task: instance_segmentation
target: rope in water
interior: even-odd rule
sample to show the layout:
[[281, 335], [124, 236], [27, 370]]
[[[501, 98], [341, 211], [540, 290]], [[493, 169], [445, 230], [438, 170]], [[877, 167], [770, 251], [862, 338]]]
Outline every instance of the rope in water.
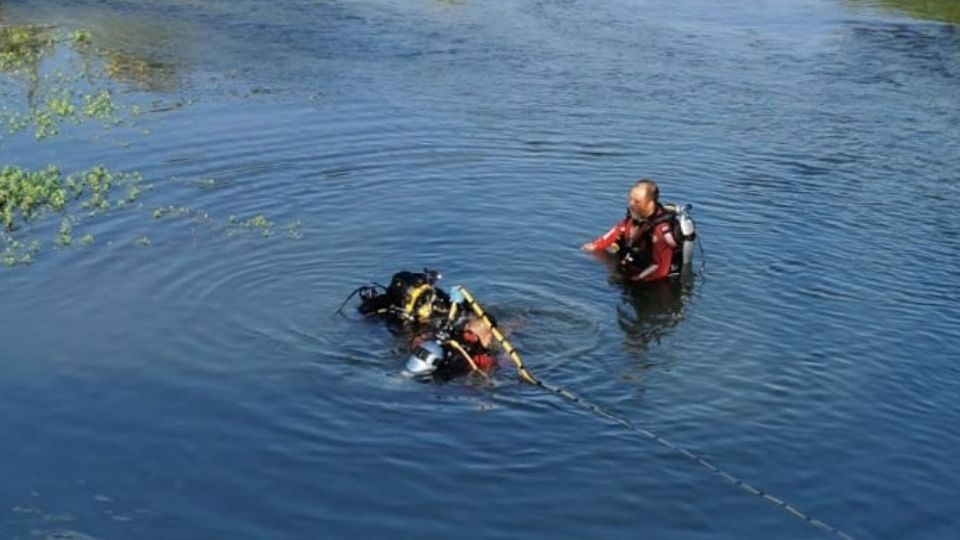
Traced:
[[701, 465], [730, 483], [753, 495], [757, 496], [779, 507], [789, 513], [815, 527], [823, 530], [845, 540], [853, 540], [853, 536], [802, 511], [794, 505], [786, 501], [760, 489], [738, 478], [718, 467], [702, 457], [650, 430], [643, 428], [631, 428], [636, 432], [668, 448]]
[[485, 320], [492, 330], [492, 334], [517, 367], [519, 377], [523, 381], [551, 392], [601, 417], [618, 424], [628, 430], [639, 434], [698, 464], [733, 485], [776, 506], [811, 525], [844, 540], [853, 540], [853, 536], [804, 512], [794, 505], [782, 499], [762, 490], [722, 469], [701, 456], [651, 430], [636, 426], [627, 419], [583, 398], [575, 393], [565, 388], [548, 384], [534, 377], [526, 368], [516, 350], [496, 327], [472, 295], [463, 287], [458, 288], [475, 314]]

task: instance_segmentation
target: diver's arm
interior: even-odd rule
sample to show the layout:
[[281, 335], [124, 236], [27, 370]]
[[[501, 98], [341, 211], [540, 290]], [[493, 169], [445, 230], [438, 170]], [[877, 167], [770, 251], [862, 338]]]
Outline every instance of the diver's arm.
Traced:
[[625, 228], [624, 222], [623, 221], [616, 223], [612, 228], [602, 235], [593, 240], [582, 245], [581, 248], [586, 251], [596, 251], [605, 249], [611, 246], [620, 236], [624, 232]]

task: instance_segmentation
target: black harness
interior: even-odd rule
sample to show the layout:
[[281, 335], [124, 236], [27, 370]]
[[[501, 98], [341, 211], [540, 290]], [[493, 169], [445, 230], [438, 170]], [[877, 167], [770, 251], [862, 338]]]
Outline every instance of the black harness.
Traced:
[[627, 225], [617, 241], [619, 263], [622, 269], [630, 273], [636, 273], [641, 272], [652, 264], [653, 233], [661, 223], [671, 223], [671, 231], [676, 245], [672, 249], [670, 276], [679, 275], [682, 268], [682, 245], [683, 239], [677, 213], [666, 210], [663, 206], [658, 204], [659, 214], [652, 219], [638, 220], [633, 217], [628, 208], [625, 219]]
[[381, 316], [391, 323], [398, 323], [403, 326], [420, 326], [429, 322], [442, 312], [448, 311], [450, 307], [449, 297], [442, 289], [433, 286], [439, 277], [437, 272], [426, 270], [422, 273], [403, 271], [393, 274], [389, 286], [382, 288], [382, 292], [373, 287], [360, 291], [361, 303], [358, 309], [363, 314], [369, 316]]

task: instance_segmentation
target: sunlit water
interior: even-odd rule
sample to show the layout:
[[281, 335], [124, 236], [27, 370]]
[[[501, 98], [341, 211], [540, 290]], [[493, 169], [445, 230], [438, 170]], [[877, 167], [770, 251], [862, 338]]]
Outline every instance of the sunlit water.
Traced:
[[[134, 128], [75, 127], [46, 142], [16, 136], [1, 147], [3, 164], [81, 170], [97, 164], [139, 172], [154, 185], [136, 208], [100, 217], [85, 225], [98, 239], [92, 246], [45, 250], [33, 265], [0, 272], [0, 538], [592, 538], [818, 538], [830, 535], [731, 485], [681, 455], [517, 379], [506, 361], [490, 387], [468, 381], [424, 385], [398, 377], [402, 343], [376, 324], [332, 314], [353, 287], [403, 269], [438, 268], [448, 284], [465, 283], [497, 317], [518, 327], [512, 337], [533, 372], [687, 448], [852, 536], [868, 538], [955, 538], [960, 530], [960, 414], [958, 408], [960, 213], [960, 38], [954, 26], [914, 19], [865, 3], [807, 0], [727, 4], [684, 1], [452, 1], [114, 2], [2, 2], [1, 21], [89, 29], [98, 43], [152, 60], [140, 79], [118, 77], [119, 99], [145, 106]], [[683, 287], [649, 289], [627, 297], [600, 262], [576, 249], [621, 217], [628, 187], [640, 175], [658, 179], [665, 199], [692, 203], [703, 242], [707, 270]], [[277, 223], [272, 236], [223, 233], [228, 217], [259, 214]], [[169, 205], [201, 209], [213, 219], [152, 220], [152, 210]], [[302, 237], [284, 229], [300, 219]]]

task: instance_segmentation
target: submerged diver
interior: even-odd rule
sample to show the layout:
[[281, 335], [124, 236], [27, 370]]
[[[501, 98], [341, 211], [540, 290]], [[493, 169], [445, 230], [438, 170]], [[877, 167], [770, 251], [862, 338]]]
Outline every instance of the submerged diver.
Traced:
[[441, 277], [438, 272], [425, 269], [422, 273], [402, 271], [393, 275], [389, 286], [374, 284], [359, 287], [353, 294], [360, 293], [361, 301], [358, 310], [364, 316], [382, 318], [392, 330], [407, 337], [412, 352], [405, 365], [405, 373], [415, 377], [430, 377], [443, 381], [472, 372], [478, 372], [485, 375], [497, 366], [496, 357], [492, 350], [496, 323], [460, 286], [453, 286], [447, 293], [435, 285]]
[[660, 204], [659, 199], [659, 189], [654, 181], [643, 178], [634, 184], [629, 193], [626, 217], [601, 236], [582, 245], [582, 250], [594, 252], [608, 249], [617, 255], [619, 270], [628, 282], [652, 282], [679, 276], [684, 267], [691, 263], [693, 243], [696, 234], [693, 222], [687, 213], [688, 206]]

